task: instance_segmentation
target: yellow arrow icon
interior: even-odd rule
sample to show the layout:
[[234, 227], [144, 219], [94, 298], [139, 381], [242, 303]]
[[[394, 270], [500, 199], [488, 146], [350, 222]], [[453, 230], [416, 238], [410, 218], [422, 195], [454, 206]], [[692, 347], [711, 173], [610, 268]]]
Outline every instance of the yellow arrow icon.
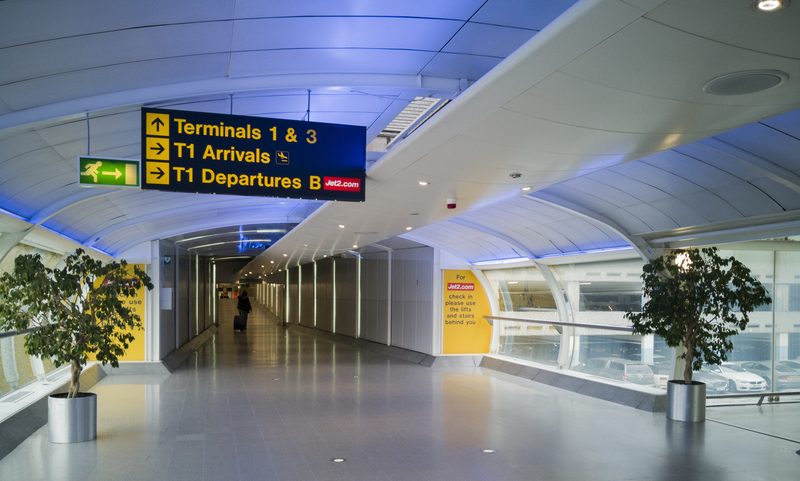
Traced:
[[165, 162], [148, 162], [146, 165], [146, 179], [147, 183], [169, 185], [169, 163]]

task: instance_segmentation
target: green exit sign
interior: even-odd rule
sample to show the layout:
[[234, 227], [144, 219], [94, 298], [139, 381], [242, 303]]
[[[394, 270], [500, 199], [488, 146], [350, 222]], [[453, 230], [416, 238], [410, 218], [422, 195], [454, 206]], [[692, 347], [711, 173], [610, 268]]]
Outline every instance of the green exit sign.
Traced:
[[79, 184], [83, 187], [138, 188], [140, 188], [140, 160], [113, 159], [85, 156], [78, 156], [79, 166], [78, 172], [79, 176]]

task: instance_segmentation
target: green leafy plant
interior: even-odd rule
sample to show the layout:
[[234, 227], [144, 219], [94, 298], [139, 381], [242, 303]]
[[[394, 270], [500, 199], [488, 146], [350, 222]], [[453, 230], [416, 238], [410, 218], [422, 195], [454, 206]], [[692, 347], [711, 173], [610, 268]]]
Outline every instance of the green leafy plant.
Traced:
[[150, 278], [141, 268], [135, 267], [132, 274], [126, 270], [126, 261], [104, 263], [85, 254], [81, 248], [65, 259], [64, 268], [48, 269], [38, 254], [21, 255], [15, 259], [13, 272], [0, 275], [0, 330], [6, 331], [36, 328], [25, 337], [25, 351], [30, 355], [52, 358], [56, 366], [71, 363], [71, 380], [67, 397], [73, 398], [78, 395], [80, 387], [79, 376], [90, 354], [94, 354], [98, 361], [118, 368], [118, 361], [135, 337], [129, 330], [142, 328], [142, 321], [131, 309], [123, 305], [122, 296], [135, 296], [138, 287], [154, 288]]
[[749, 268], [732, 257], [723, 259], [718, 254], [714, 247], [700, 250], [676, 250], [652, 260], [643, 267], [644, 294], [647, 300], [641, 312], [635, 313], [630, 310], [624, 316], [633, 322], [634, 334], [649, 334], [653, 331], [664, 339], [669, 347], [685, 346], [686, 351], [681, 357], [685, 360], [684, 383], [691, 384], [693, 371], [701, 369], [703, 362], [718, 364], [727, 360], [727, 353], [734, 348], [730, 337], [745, 329], [749, 321], [749, 314], [761, 305], [770, 303], [771, 299], [762, 284], [751, 275]]

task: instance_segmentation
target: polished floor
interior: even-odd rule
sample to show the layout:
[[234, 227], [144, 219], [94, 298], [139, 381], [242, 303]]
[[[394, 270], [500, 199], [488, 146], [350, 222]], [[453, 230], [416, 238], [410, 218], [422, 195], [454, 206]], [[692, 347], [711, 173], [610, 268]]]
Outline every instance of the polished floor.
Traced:
[[48, 444], [46, 425], [0, 462], [0, 480], [170, 480], [302, 480], [773, 480], [800, 480], [800, 420], [800, 404], [713, 408], [708, 411], [709, 422], [698, 425], [670, 422], [661, 414], [652, 414], [571, 393], [481, 368], [427, 368], [281, 328], [263, 310], [252, 313], [246, 332], [232, 332], [233, 300], [223, 300], [220, 332], [172, 376], [108, 376], [92, 390], [98, 394], [98, 440], [69, 446]]

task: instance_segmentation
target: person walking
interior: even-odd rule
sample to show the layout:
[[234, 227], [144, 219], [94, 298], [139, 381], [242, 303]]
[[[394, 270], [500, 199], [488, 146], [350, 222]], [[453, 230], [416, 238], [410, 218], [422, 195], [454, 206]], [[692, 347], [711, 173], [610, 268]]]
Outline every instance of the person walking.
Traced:
[[248, 315], [252, 310], [247, 291], [243, 290], [239, 296], [237, 306], [238, 311], [240, 316], [244, 317], [244, 328], [241, 330], [246, 330], [246, 327]]

